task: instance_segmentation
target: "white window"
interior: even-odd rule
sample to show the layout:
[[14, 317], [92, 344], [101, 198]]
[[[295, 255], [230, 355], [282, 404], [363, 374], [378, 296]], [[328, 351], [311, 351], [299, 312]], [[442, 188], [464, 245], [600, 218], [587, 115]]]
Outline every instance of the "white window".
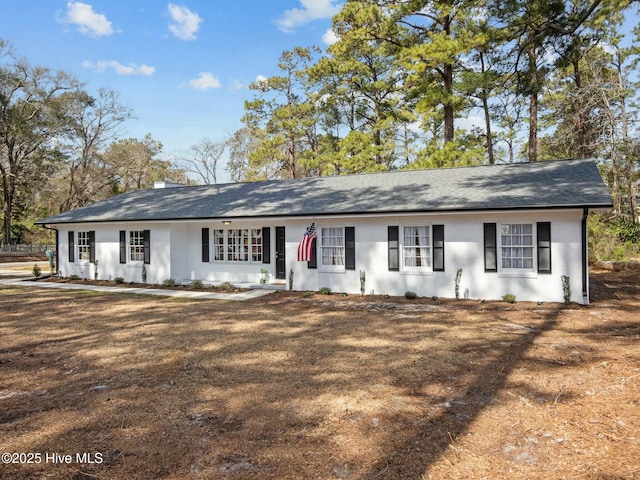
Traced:
[[330, 267], [344, 268], [345, 262], [345, 242], [344, 227], [321, 227], [320, 252], [321, 266]]
[[403, 226], [402, 260], [403, 269], [407, 271], [426, 271], [431, 270], [432, 265], [431, 256], [431, 237], [430, 226]]
[[249, 242], [248, 244], [249, 237], [247, 229], [231, 229], [227, 231], [227, 261], [247, 262], [249, 260], [248, 249]]
[[251, 229], [251, 262], [262, 262], [262, 229]]
[[521, 271], [525, 270], [534, 271], [534, 247], [533, 224], [529, 223], [500, 224], [500, 266], [502, 271], [513, 271], [517, 270]]
[[78, 260], [85, 260], [90, 261], [90, 232], [78, 232]]
[[144, 261], [144, 231], [130, 231], [129, 238], [129, 257], [131, 262]]
[[225, 237], [223, 229], [214, 229], [213, 232], [214, 261], [218, 261], [220, 262], [224, 261], [225, 245]]
[[217, 262], [237, 262], [262, 263], [263, 248], [262, 239], [262, 229], [213, 229], [213, 260]]

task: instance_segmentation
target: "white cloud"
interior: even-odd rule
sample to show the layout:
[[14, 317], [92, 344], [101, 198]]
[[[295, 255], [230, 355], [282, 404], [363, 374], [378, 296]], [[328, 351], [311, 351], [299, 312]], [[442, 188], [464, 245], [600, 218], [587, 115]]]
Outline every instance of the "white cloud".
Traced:
[[78, 29], [81, 33], [96, 37], [112, 35], [113, 31], [112, 24], [104, 14], [96, 13], [91, 5], [79, 2], [68, 2], [66, 16], [58, 21], [65, 23], [70, 23], [76, 25]]
[[231, 89], [235, 91], [239, 91], [243, 90], [247, 88], [246, 84], [245, 84], [238, 80], [233, 80], [231, 84]]
[[170, 3], [168, 6], [169, 14], [171, 18], [168, 29], [178, 38], [184, 40], [195, 40], [198, 31], [203, 20], [197, 13], [193, 12], [186, 7], [175, 5]]
[[83, 66], [86, 68], [91, 68], [96, 70], [99, 72], [103, 72], [109, 69], [113, 69], [117, 75], [136, 75], [149, 76], [155, 73], [155, 68], [144, 64], [140, 66], [133, 64], [124, 65], [114, 60], [103, 60], [95, 63], [88, 61], [83, 61]]
[[268, 78], [266, 76], [262, 75], [257, 75], [256, 79], [256, 83], [260, 83], [267, 82]]
[[332, 29], [328, 29], [322, 37], [322, 39], [326, 45], [331, 45], [335, 44], [338, 40], [338, 36], [336, 34]]
[[331, 18], [341, 10], [343, 4], [335, 4], [336, 0], [299, 0], [303, 8], [295, 8], [285, 11], [277, 22], [280, 30], [289, 34], [298, 27], [319, 19], [324, 19]]
[[218, 88], [222, 87], [220, 81], [209, 72], [201, 72], [198, 78], [190, 80], [187, 84], [192, 88], [200, 90], [205, 90]]

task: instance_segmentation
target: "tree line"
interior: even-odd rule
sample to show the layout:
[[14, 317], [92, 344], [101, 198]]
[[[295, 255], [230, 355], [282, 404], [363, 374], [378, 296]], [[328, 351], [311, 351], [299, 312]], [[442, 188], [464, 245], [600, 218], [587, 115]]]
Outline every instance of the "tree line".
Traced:
[[85, 86], [66, 73], [32, 65], [17, 56], [7, 41], [0, 40], [0, 176], [2, 181], [3, 243], [27, 241], [35, 219], [81, 206], [118, 193], [151, 186], [153, 180], [165, 179], [179, 182], [216, 183], [219, 164], [226, 157], [229, 174], [234, 181], [344, 174], [412, 168], [429, 168], [570, 158], [597, 158], [614, 200], [613, 217], [635, 224], [640, 173], [640, 140], [638, 134], [638, 72], [640, 31], [637, 27], [627, 39], [620, 32], [626, 15], [639, 7], [629, 0], [348, 0], [331, 24], [337, 41], [324, 50], [304, 45], [281, 53], [277, 75], [252, 82], [253, 98], [245, 103], [243, 127], [217, 143], [205, 138], [182, 156], [180, 165], [161, 159], [162, 144], [148, 135], [143, 139], [126, 138], [121, 125], [134, 114], [112, 89], [101, 89], [90, 95]]
[[18, 57], [13, 48], [6, 40], [0, 39], [0, 176], [2, 191], [2, 243], [21, 243], [33, 241], [30, 234], [34, 232], [33, 223], [36, 219], [89, 204], [116, 194], [149, 186], [149, 181], [166, 178], [178, 181], [186, 181], [186, 173], [169, 162], [157, 158], [163, 145], [148, 135], [143, 139], [123, 138], [121, 128], [124, 122], [133, 116], [131, 110], [120, 101], [118, 92], [103, 87], [91, 96], [80, 82], [65, 72], [32, 65], [25, 59]]
[[640, 30], [636, 27], [629, 39], [619, 34], [626, 14], [639, 7], [626, 0], [348, 0], [332, 22], [337, 41], [323, 52], [315, 47], [298, 47], [282, 53], [278, 63], [279, 74], [250, 84], [255, 97], [245, 103], [244, 127], [233, 134], [228, 143], [230, 173], [236, 181], [355, 173], [410, 168], [429, 168], [570, 158], [598, 158], [612, 191], [615, 215], [634, 221], [640, 169], [638, 127], [638, 71]]

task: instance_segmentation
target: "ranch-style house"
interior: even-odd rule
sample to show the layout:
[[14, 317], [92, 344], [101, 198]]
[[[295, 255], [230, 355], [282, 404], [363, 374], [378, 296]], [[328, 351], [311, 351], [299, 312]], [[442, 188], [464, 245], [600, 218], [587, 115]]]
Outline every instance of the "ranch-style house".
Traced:
[[160, 283], [172, 277], [177, 283], [198, 280], [210, 282], [264, 283], [297, 290], [318, 290], [325, 286], [335, 292], [402, 295], [409, 290], [421, 296], [453, 297], [457, 274], [460, 298], [499, 299], [510, 293], [519, 300], [563, 302], [563, 279], [569, 282], [572, 301], [587, 304], [589, 295], [587, 218], [590, 211], [611, 208], [611, 199], [593, 160], [563, 160], [546, 162], [408, 171], [201, 186], [179, 186], [161, 183], [153, 189], [133, 191], [41, 220], [37, 223], [57, 231], [57, 269], [62, 276], [93, 278], [97, 267], [101, 280], [122, 277], [127, 281], [141, 282], [144, 267], [148, 283]]

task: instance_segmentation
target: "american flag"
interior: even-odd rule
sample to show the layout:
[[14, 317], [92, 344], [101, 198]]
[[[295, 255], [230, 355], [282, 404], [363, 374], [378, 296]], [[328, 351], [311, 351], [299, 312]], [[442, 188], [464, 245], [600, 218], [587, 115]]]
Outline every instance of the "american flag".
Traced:
[[298, 246], [298, 253], [297, 255], [298, 261], [310, 261], [312, 256], [312, 247], [313, 241], [317, 236], [315, 223], [314, 221], [307, 229], [300, 242]]

